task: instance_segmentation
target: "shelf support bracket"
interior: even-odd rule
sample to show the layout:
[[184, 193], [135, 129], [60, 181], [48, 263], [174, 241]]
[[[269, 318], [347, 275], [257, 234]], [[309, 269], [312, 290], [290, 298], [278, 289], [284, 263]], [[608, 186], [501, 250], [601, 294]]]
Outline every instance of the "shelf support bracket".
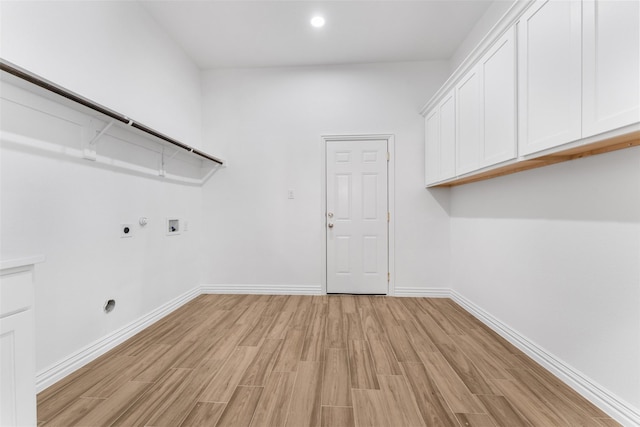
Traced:
[[163, 146], [160, 155], [161, 153], [160, 165], [159, 169], [158, 174], [161, 178], [166, 176], [165, 163], [166, 160], [170, 160], [174, 158], [181, 150], [179, 149], [175, 150], [172, 155], [168, 156], [170, 157], [165, 158], [165, 147]]
[[160, 165], [158, 172], [158, 175], [161, 177], [165, 177], [166, 175], [165, 166], [165, 162], [164, 145], [161, 150]]
[[97, 157], [96, 150], [96, 146], [98, 142], [104, 135], [113, 125], [115, 122], [115, 120], [111, 120], [104, 126], [102, 130], [95, 135], [91, 140], [83, 144], [83, 157], [88, 160], [96, 161]]

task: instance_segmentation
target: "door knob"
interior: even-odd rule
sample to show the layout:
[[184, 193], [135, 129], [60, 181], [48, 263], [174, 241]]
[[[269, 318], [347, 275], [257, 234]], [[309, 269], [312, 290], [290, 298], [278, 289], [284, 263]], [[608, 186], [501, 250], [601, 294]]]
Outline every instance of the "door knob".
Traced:
[[328, 212], [327, 216], [330, 218], [333, 218], [334, 214], [332, 212]]
[[328, 227], [331, 228], [335, 227], [334, 226], [334, 224], [332, 223], [328, 223]]

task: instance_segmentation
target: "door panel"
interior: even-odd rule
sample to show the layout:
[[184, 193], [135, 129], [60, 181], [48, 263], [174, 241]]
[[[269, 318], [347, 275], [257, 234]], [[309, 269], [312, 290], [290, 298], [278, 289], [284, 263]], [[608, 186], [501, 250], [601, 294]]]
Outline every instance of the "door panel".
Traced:
[[449, 95], [445, 97], [439, 107], [440, 111], [440, 174], [439, 179], [443, 180], [451, 178], [456, 175], [455, 164], [456, 129], [455, 116], [456, 112], [455, 107], [455, 94], [452, 90]]
[[327, 243], [327, 293], [387, 294], [388, 288], [388, 265], [387, 140], [368, 140], [366, 141], [327, 141], [326, 170], [327, 186], [326, 205], [327, 219], [326, 237]]
[[335, 258], [336, 274], [351, 274], [350, 263], [351, 252], [350, 249], [350, 242], [351, 236], [337, 236], [335, 240], [335, 250], [334, 254]]
[[379, 202], [378, 197], [378, 182], [379, 176], [376, 174], [364, 174], [362, 177], [362, 187], [363, 219], [366, 220], [374, 220], [378, 219], [378, 206]]
[[584, 57], [583, 74], [583, 138], [640, 121], [640, 5], [637, 1], [615, 2], [599, 0], [583, 2], [584, 13], [583, 40]]
[[440, 121], [439, 108], [435, 107], [425, 118], [425, 185], [429, 185], [440, 180]]
[[483, 140], [482, 167], [516, 158], [516, 67], [515, 30], [512, 28], [502, 36], [480, 62], [483, 90]]
[[335, 179], [336, 188], [335, 193], [335, 213], [336, 219], [343, 220], [350, 220], [351, 218], [352, 187], [350, 174], [336, 174]]
[[478, 169], [480, 162], [480, 148], [482, 131], [480, 114], [481, 110], [481, 83], [477, 68], [474, 68], [456, 88], [457, 98], [457, 102], [456, 106], [457, 110], [456, 124], [457, 128], [457, 146], [456, 153], [457, 157], [456, 166], [456, 174], [460, 175]]
[[518, 93], [519, 111], [519, 154], [524, 155], [530, 154], [576, 140], [581, 137], [581, 77], [582, 71], [581, 48], [581, 2], [567, 1], [539, 1], [529, 9], [518, 22], [518, 77], [519, 89]]

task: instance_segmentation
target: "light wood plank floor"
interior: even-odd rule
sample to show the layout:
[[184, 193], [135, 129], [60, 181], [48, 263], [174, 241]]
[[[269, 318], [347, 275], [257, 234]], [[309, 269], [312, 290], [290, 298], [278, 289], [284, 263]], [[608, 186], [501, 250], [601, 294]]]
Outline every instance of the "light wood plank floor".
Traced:
[[361, 296], [297, 296], [203, 295], [38, 395], [38, 425], [51, 426], [392, 426], [601, 426], [619, 425], [449, 299], [401, 298]]

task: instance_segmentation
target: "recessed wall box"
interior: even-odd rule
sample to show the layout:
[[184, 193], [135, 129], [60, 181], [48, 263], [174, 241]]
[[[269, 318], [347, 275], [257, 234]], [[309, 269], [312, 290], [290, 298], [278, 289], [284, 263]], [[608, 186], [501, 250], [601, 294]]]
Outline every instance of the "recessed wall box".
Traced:
[[103, 311], [108, 314], [114, 310], [115, 306], [116, 303], [114, 299], [110, 299], [104, 304], [103, 309]]
[[167, 221], [167, 235], [177, 235], [181, 233], [181, 220], [178, 218], [168, 218]]

